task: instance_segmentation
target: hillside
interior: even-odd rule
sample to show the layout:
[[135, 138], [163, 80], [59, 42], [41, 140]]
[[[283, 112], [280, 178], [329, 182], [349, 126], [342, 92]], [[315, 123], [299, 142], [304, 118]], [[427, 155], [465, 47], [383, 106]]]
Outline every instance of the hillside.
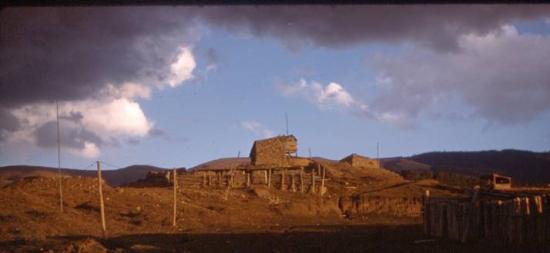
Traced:
[[[103, 170], [102, 175], [109, 185], [116, 186], [133, 182], [144, 177], [150, 171], [161, 171], [165, 169], [148, 165], [133, 165], [124, 168], [113, 170]], [[16, 165], [14, 166], [10, 166], [0, 167], [0, 177], [3, 181], [0, 181], [0, 186], [20, 178], [31, 177], [35, 176], [48, 177], [57, 176], [57, 168], [37, 166], [32, 166]], [[74, 176], [95, 177], [97, 174], [96, 170], [82, 170], [62, 168], [62, 173], [65, 175]]]
[[242, 158], [232, 157], [228, 157], [230, 158], [223, 158], [217, 159], [200, 164], [189, 169], [190, 170], [198, 170], [203, 169], [216, 170], [226, 168], [236, 167], [240, 165], [245, 165], [250, 164], [250, 158], [246, 157]]
[[550, 183], [550, 152], [545, 152], [541, 153], [528, 151], [513, 150], [489, 151], [453, 152], [435, 152], [425, 153], [408, 157], [402, 157], [382, 159], [381, 161], [384, 167], [397, 172], [401, 172], [406, 170], [415, 171], [424, 171], [429, 170], [434, 173], [443, 172], [449, 172], [471, 176], [477, 176], [494, 172], [506, 175], [513, 177], [514, 184], [529, 185], [542, 185]]
[[[310, 170], [305, 178], [306, 188], [302, 191], [290, 178], [297, 179], [297, 174], [286, 173], [286, 183], [282, 184], [280, 171], [274, 174], [271, 188], [266, 186], [262, 173], [252, 174], [251, 187], [246, 187], [246, 176], [242, 173], [235, 173], [234, 187], [229, 191], [225, 180], [202, 184], [203, 174], [192, 171], [179, 171], [178, 176], [177, 206], [178, 224], [172, 228], [173, 192], [171, 187], [113, 187], [106, 185], [103, 189], [107, 230], [106, 236], [102, 236], [99, 220], [99, 205], [97, 179], [89, 177], [67, 177], [64, 183], [64, 214], [58, 213], [57, 181], [50, 169], [29, 169], [19, 173], [19, 177], [33, 173], [44, 173], [48, 176], [26, 177], [0, 188], [0, 198], [6, 203], [0, 210], [0, 251], [19, 252], [103, 252], [107, 250], [87, 251], [79, 249], [91, 243], [101, 249], [105, 247], [110, 252], [228, 252], [263, 252], [323, 252], [318, 245], [325, 245], [335, 251], [344, 247], [360, 253], [371, 244], [381, 240], [375, 234], [385, 233], [392, 234], [406, 245], [410, 243], [410, 232], [415, 233], [414, 239], [421, 238], [420, 213], [421, 196], [429, 189], [433, 196], [447, 196], [456, 194], [440, 186], [435, 182], [407, 182], [395, 173], [383, 169], [353, 167], [348, 164], [319, 158], [313, 158], [327, 169], [326, 190], [322, 195], [319, 174], [316, 189], [310, 181], [314, 172]], [[273, 245], [263, 243], [254, 244], [258, 239], [273, 236]], [[136, 167], [118, 172], [139, 171]], [[301, 238], [292, 240], [289, 245], [289, 236]], [[240, 160], [225, 159], [221, 163]], [[82, 240], [89, 237], [94, 238], [91, 242]], [[8, 174], [9, 169], [2, 168], [3, 173]], [[209, 164], [221, 164], [220, 160]], [[400, 231], [397, 235], [391, 231]]]

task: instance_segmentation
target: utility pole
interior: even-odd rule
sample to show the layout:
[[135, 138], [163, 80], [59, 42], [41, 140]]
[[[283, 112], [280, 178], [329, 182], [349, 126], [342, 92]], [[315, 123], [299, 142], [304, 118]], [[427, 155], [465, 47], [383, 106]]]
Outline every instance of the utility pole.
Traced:
[[56, 102], [56, 119], [57, 125], [56, 123], [57, 131], [57, 141], [58, 161], [58, 171], [59, 201], [60, 212], [63, 213], [63, 192], [62, 188], [63, 178], [61, 171], [61, 150], [60, 146], [61, 142], [60, 136], [60, 132], [59, 111], [59, 105], [57, 101]]
[[101, 219], [102, 231], [104, 237], [106, 233], [106, 225], [104, 208], [104, 204], [102, 188], [102, 183], [101, 166], [101, 162], [99, 161], [97, 161], [97, 167], [98, 185], [99, 195], [100, 207], [100, 211]]
[[177, 171], [174, 167], [173, 172], [173, 211], [173, 219], [172, 226], [175, 227], [176, 227], [177, 208]]

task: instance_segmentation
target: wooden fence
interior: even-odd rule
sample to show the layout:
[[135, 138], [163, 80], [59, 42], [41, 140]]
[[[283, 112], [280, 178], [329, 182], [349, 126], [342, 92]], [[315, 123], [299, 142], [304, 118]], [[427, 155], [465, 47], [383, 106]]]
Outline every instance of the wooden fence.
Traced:
[[479, 240], [517, 244], [537, 244], [550, 242], [550, 197], [546, 195], [517, 196], [511, 195], [506, 198], [501, 196], [497, 198], [488, 196], [478, 197], [476, 192], [472, 198], [431, 198], [427, 192], [423, 202], [423, 216], [425, 233], [432, 236], [465, 242], [471, 240]]

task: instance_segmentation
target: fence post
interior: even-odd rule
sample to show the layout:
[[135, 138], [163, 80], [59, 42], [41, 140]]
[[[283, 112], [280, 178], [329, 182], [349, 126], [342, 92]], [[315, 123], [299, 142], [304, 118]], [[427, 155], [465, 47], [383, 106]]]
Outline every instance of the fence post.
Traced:
[[326, 192], [325, 187], [325, 169], [327, 168], [323, 167], [322, 166], [321, 174], [322, 173], [321, 181], [320, 192], [319, 190], [321, 197]]
[[175, 227], [176, 227], [177, 207], [177, 173], [175, 167], [173, 170], [173, 222], [172, 226]]
[[471, 223], [469, 215], [473, 213], [473, 210], [477, 201], [479, 193], [479, 187], [475, 187], [477, 188], [474, 188], [474, 192], [469, 206], [466, 206], [468, 207], [464, 209], [464, 221], [463, 219], [464, 225], [464, 232], [462, 236], [461, 241], [463, 243], [465, 243], [468, 237], [470, 227], [470, 223]]
[[286, 169], [282, 169], [281, 180], [281, 186], [280, 186], [282, 191], [286, 190], [285, 189], [285, 173]]
[[248, 189], [251, 185], [251, 171], [247, 171], [249, 170], [245, 171], [246, 175], [246, 186]]
[[104, 204], [102, 188], [102, 180], [101, 169], [101, 165], [100, 161], [97, 161], [97, 167], [98, 185], [99, 195], [100, 207], [100, 211], [101, 219], [102, 231], [104, 237], [106, 233], [106, 225], [104, 209]]
[[311, 188], [311, 193], [315, 193], [316, 192], [315, 179], [315, 171], [312, 171], [311, 176], [312, 183]]
[[424, 233], [430, 235], [431, 233], [429, 227], [430, 229], [430, 221], [429, 217], [430, 217], [429, 207], [429, 203], [430, 191], [428, 190], [426, 190], [423, 199], [423, 209], [424, 227]]
[[301, 193], [304, 193], [304, 180], [303, 176], [304, 168], [302, 167], [300, 167], [300, 189]]
[[271, 186], [272, 170], [273, 169], [268, 169], [268, 175], [267, 179], [268, 179], [267, 183], [267, 187], [270, 188]]

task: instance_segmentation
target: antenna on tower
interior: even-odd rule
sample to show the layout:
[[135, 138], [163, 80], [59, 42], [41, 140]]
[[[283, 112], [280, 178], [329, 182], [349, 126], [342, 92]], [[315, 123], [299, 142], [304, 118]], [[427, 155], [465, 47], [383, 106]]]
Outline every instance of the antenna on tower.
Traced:
[[62, 179], [61, 166], [61, 150], [60, 145], [61, 141], [60, 136], [60, 132], [59, 111], [59, 105], [57, 101], [56, 102], [56, 112], [57, 132], [57, 141], [58, 161], [58, 167], [59, 187], [59, 198], [60, 212], [63, 212], [63, 198], [62, 183], [63, 177]]
[[289, 135], [288, 119], [288, 115], [285, 111], [285, 115], [286, 129], [286, 135]]

